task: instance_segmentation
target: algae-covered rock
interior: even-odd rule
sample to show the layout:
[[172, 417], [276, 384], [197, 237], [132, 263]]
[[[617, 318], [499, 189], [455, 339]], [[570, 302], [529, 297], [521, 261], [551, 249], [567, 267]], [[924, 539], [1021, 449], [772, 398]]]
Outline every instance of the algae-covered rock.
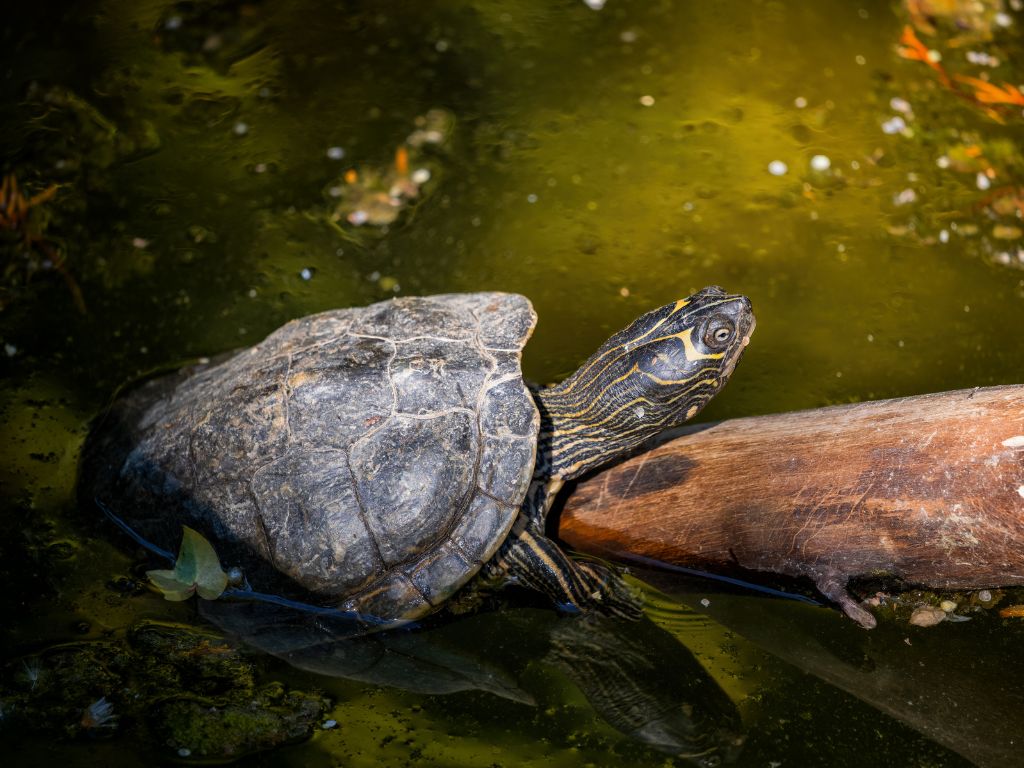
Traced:
[[251, 753], [304, 739], [310, 736], [320, 721], [328, 705], [327, 700], [318, 695], [292, 691], [277, 697], [274, 687], [267, 691], [261, 691], [248, 701], [236, 701], [221, 705], [197, 698], [191, 698], [169, 701], [154, 707], [149, 716], [150, 724], [156, 743], [165, 745], [178, 756], [202, 760], [217, 759], [235, 759]]
[[0, 669], [0, 724], [9, 729], [55, 739], [122, 738], [171, 756], [226, 760], [306, 738], [317, 725], [329, 703], [322, 695], [286, 689], [281, 683], [257, 688], [254, 682], [256, 669], [252, 659], [211, 630], [166, 622], [141, 621], [113, 639], [57, 644], [10, 661]]

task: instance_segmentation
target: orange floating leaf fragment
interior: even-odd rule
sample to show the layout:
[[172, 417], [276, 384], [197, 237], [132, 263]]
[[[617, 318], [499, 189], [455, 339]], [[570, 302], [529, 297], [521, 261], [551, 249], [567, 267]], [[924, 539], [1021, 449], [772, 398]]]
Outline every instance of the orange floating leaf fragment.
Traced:
[[1004, 608], [999, 611], [999, 615], [1004, 618], [1008, 618], [1012, 617], [1017, 618], [1024, 618], [1024, 604], [1018, 604]]
[[400, 146], [396, 151], [395, 156], [395, 166], [396, 170], [400, 176], [407, 176], [409, 171], [409, 162], [408, 151], [404, 146]]
[[955, 79], [970, 86], [974, 89], [974, 96], [979, 102], [987, 104], [1014, 104], [1024, 106], [1024, 94], [1016, 87], [1004, 82], [1002, 87], [981, 79], [962, 75], [954, 75]]
[[918, 39], [911, 26], [907, 25], [904, 29], [899, 42], [904, 46], [897, 51], [901, 57], [924, 62], [938, 74], [942, 84], [949, 88], [953, 88], [952, 82], [944, 69], [927, 46]]

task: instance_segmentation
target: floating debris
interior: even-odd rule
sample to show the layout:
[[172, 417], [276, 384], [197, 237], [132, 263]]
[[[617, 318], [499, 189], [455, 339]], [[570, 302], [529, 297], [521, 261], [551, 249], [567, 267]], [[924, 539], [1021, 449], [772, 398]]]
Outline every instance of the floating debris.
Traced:
[[105, 697], [101, 697], [86, 708], [83, 712], [80, 722], [81, 727], [88, 730], [103, 729], [111, 729], [116, 728], [119, 716], [114, 713], [114, 707]]
[[947, 616], [946, 612], [940, 608], [932, 606], [920, 606], [913, 611], [909, 619], [909, 623], [914, 626], [927, 627], [934, 626], [946, 620]]
[[181, 546], [173, 570], [152, 570], [145, 572], [150, 580], [164, 596], [166, 600], [178, 602], [186, 600], [196, 592], [201, 598], [210, 600], [217, 599], [224, 591], [228, 584], [227, 574], [222, 570], [217, 554], [209, 541], [195, 530], [187, 526], [182, 526], [183, 534]]
[[810, 166], [813, 171], [822, 172], [829, 170], [831, 166], [831, 162], [830, 158], [824, 155], [819, 154], [813, 156], [810, 161]]
[[769, 173], [774, 176], [780, 176], [785, 175], [788, 171], [788, 166], [783, 161], [775, 160], [769, 163], [767, 167]]
[[909, 129], [906, 122], [903, 117], [897, 115], [883, 122], [881, 126], [883, 133], [890, 135], [899, 134], [905, 135]]
[[1024, 233], [1020, 227], [1013, 225], [998, 224], [993, 227], [992, 236], [997, 239], [1008, 240], [1019, 239]]
[[429, 149], [442, 149], [450, 137], [455, 118], [445, 110], [434, 109], [415, 119], [416, 128], [396, 150], [392, 167], [362, 169], [348, 168], [340, 180], [328, 186], [327, 195], [338, 200], [330, 217], [331, 222], [345, 221], [353, 226], [367, 226], [384, 227], [396, 221], [400, 214], [414, 202], [420, 199], [424, 188], [435, 176], [428, 164], [426, 154]]
[[79, 312], [86, 315], [86, 308], [83, 296], [78, 284], [65, 264], [65, 259], [57, 244], [45, 235], [49, 220], [41, 206], [52, 199], [58, 191], [58, 185], [52, 184], [42, 191], [30, 197], [24, 196], [14, 173], [7, 173], [0, 183], [0, 230], [14, 233], [17, 237], [17, 245], [12, 248], [23, 264], [20, 268], [11, 263], [0, 263], [0, 268], [9, 276], [16, 271], [23, 272], [25, 282], [35, 273], [41, 271], [52, 271], [58, 273], [64, 281]]

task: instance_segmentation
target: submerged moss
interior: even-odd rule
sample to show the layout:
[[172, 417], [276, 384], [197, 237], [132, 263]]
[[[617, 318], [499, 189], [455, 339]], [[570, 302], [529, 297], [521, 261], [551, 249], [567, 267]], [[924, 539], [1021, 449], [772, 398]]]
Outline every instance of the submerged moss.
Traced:
[[111, 738], [119, 735], [136, 744], [163, 745], [175, 756], [181, 748], [190, 750], [196, 757], [233, 758], [308, 737], [329, 704], [323, 695], [289, 689], [278, 683], [256, 688], [253, 662], [216, 633], [188, 626], [157, 622], [139, 622], [115, 640], [59, 644], [10, 662], [3, 669], [0, 702], [0, 723], [6, 728], [57, 738]]
[[207, 700], [185, 699], [164, 702], [156, 706], [149, 714], [149, 723], [158, 744], [166, 744], [177, 756], [204, 759], [235, 759], [250, 753], [301, 740], [310, 736], [321, 720], [328, 701], [320, 695], [292, 691], [281, 697], [258, 692], [251, 699], [223, 705], [213, 704]]

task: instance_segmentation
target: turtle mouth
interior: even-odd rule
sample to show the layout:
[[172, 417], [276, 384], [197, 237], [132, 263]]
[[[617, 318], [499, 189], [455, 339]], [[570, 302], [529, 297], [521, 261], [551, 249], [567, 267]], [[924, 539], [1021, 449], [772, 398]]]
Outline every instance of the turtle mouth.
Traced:
[[756, 326], [756, 319], [752, 314], [748, 316], [748, 322], [744, 330], [742, 338], [726, 362], [723, 373], [725, 378], [730, 377], [743, 354], [749, 343]]

